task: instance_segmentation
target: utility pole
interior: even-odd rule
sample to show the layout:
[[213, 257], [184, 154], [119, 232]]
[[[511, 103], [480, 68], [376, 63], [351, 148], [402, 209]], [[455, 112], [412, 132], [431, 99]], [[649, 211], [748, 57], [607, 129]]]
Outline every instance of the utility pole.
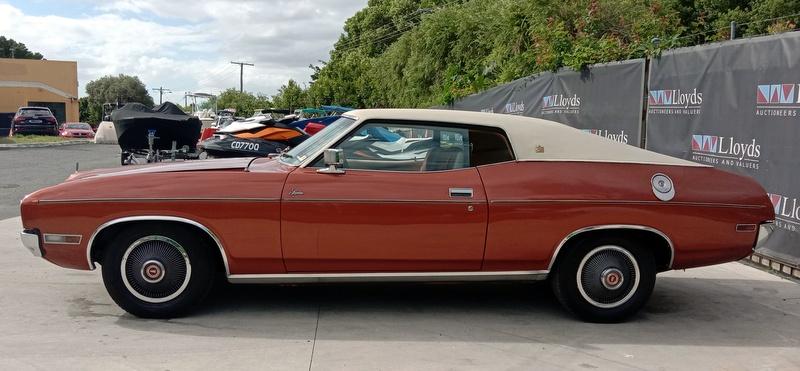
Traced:
[[163, 86], [161, 87], [151, 89], [154, 91], [159, 91], [159, 105], [163, 103], [163, 96], [164, 92], [168, 93], [172, 93], [172, 91], [167, 88], [163, 88]]
[[244, 66], [253, 66], [255, 65], [251, 63], [239, 62], [235, 62], [231, 61], [230, 63], [232, 64], [236, 64], [240, 66], [240, 92], [243, 92], [243, 70]]

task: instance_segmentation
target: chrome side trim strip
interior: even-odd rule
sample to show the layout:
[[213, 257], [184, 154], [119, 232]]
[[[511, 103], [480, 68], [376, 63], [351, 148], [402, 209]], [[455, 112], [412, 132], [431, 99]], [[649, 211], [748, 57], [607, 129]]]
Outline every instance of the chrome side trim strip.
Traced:
[[450, 282], [477, 281], [519, 281], [542, 280], [547, 277], [548, 271], [485, 271], [463, 272], [398, 272], [376, 273], [296, 273], [274, 274], [237, 274], [228, 276], [228, 282], [235, 283], [266, 284], [304, 283], [351, 282]]
[[104, 198], [82, 199], [40, 200], [39, 204], [56, 203], [76, 203], [99, 202], [162, 202], [177, 201], [181, 202], [185, 201], [208, 202], [225, 202], [229, 201], [236, 202], [279, 202], [280, 198], [214, 198], [192, 197], [183, 198], [179, 197], [173, 198]]
[[512, 200], [493, 200], [488, 203], [493, 204], [536, 204], [559, 203], [571, 203], [594, 204], [618, 204], [635, 205], [684, 206], [710, 207], [729, 208], [739, 208], [756, 209], [764, 207], [763, 205], [740, 204], [718, 203], [690, 202], [682, 201], [674, 202], [672, 201], [666, 202], [654, 200], [593, 200], [566, 199]]
[[655, 165], [664, 166], [689, 167], [714, 167], [709, 165], [690, 162], [689, 160], [683, 160], [688, 163], [675, 163], [655, 161], [616, 160], [602, 159], [581, 159], [577, 158], [573, 159], [565, 158], [529, 158], [525, 159], [519, 159], [518, 162], [565, 162], [588, 163], [600, 163], [623, 164]]
[[571, 239], [582, 233], [597, 230], [620, 229], [627, 229], [648, 231], [656, 234], [663, 238], [667, 242], [671, 252], [669, 263], [667, 268], [671, 270], [674, 258], [674, 245], [667, 235], [659, 230], [651, 227], [639, 225], [615, 224], [610, 224], [608, 225], [601, 225], [585, 227], [574, 231], [570, 233], [563, 239], [561, 241], [555, 249], [548, 265], [548, 271], [551, 271], [554, 263], [563, 246]]
[[[57, 244], [74, 245], [78, 245], [82, 240], [82, 235], [58, 234], [50, 234], [46, 233], [42, 235], [45, 244]], [[74, 239], [77, 238], [77, 242], [65, 242], [64, 239]]]
[[369, 199], [344, 199], [322, 198], [307, 199], [303, 198], [289, 198], [282, 200], [285, 202], [328, 202], [351, 203], [433, 203], [456, 204], [467, 204], [486, 203], [486, 199], [453, 199], [431, 200], [427, 200], [411, 199], [407, 200], [393, 199], [377, 199], [373, 200]]
[[225, 269], [226, 276], [230, 276], [230, 271], [226, 253], [220, 239], [208, 228], [202, 224], [193, 220], [180, 217], [157, 215], [149, 215], [145, 216], [137, 216], [125, 217], [111, 220], [99, 226], [92, 234], [88, 242], [86, 250], [86, 254], [88, 265], [91, 271], [96, 268], [91, 258], [91, 251], [94, 240], [99, 233], [104, 229], [113, 225], [126, 222], [141, 221], [170, 221], [188, 224], [199, 228], [208, 234], [216, 244], [222, 257]]

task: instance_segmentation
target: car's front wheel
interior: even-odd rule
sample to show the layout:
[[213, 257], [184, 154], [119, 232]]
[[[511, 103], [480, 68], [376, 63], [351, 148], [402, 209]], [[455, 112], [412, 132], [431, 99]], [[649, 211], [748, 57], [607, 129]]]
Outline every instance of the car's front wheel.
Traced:
[[614, 238], [587, 239], [572, 246], [559, 261], [551, 280], [555, 295], [564, 307], [582, 319], [593, 322], [617, 322], [625, 320], [637, 312], [647, 302], [654, 287], [656, 272], [654, 257], [651, 253], [630, 240]]
[[101, 263], [104, 283], [112, 299], [122, 308], [135, 316], [149, 318], [170, 318], [182, 315], [200, 303], [208, 293], [214, 280], [214, 266], [209, 247], [204, 240], [187, 228], [171, 225], [146, 224], [127, 228], [121, 231], [107, 248]]

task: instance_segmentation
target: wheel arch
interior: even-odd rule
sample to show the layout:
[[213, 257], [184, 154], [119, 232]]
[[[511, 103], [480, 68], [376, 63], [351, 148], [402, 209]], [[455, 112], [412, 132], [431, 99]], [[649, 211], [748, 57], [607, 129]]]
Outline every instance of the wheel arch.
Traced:
[[613, 225], [600, 225], [584, 227], [573, 231], [563, 238], [554, 251], [548, 266], [548, 271], [552, 272], [553, 268], [557, 266], [558, 260], [565, 255], [563, 252], [569, 249], [570, 246], [590, 238], [605, 237], [616, 237], [629, 238], [633, 240], [638, 241], [654, 243], [653, 251], [659, 271], [664, 271], [672, 268], [675, 253], [674, 246], [671, 240], [664, 232], [652, 227], [639, 225], [615, 224]]
[[230, 276], [230, 270], [227, 255], [221, 241], [213, 231], [201, 223], [184, 217], [156, 215], [145, 215], [143, 216], [132, 216], [117, 218], [106, 222], [99, 226], [92, 234], [87, 244], [86, 251], [87, 262], [90, 270], [94, 270], [96, 267], [94, 262], [99, 260], [97, 254], [101, 252], [109, 232], [116, 231], [128, 225], [149, 222], [167, 222], [184, 225], [202, 232], [201, 235], [207, 238], [212, 244], [216, 246], [218, 254], [224, 266], [224, 272], [226, 276]]

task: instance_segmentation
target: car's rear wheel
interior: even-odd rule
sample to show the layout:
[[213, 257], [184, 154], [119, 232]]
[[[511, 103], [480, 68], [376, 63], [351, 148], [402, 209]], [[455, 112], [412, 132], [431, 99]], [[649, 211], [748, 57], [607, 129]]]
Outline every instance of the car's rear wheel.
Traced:
[[149, 318], [170, 318], [182, 315], [202, 301], [210, 290], [214, 280], [214, 266], [209, 247], [202, 238], [198, 238], [191, 230], [180, 226], [147, 224], [124, 229], [107, 249], [102, 261], [102, 271], [104, 283], [112, 299], [122, 308], [135, 316]]
[[551, 278], [555, 295], [565, 308], [584, 320], [594, 322], [617, 322], [625, 320], [637, 312], [647, 302], [654, 287], [656, 272], [655, 260], [652, 254], [631, 241], [614, 238], [588, 239], [571, 246], [559, 262]]

